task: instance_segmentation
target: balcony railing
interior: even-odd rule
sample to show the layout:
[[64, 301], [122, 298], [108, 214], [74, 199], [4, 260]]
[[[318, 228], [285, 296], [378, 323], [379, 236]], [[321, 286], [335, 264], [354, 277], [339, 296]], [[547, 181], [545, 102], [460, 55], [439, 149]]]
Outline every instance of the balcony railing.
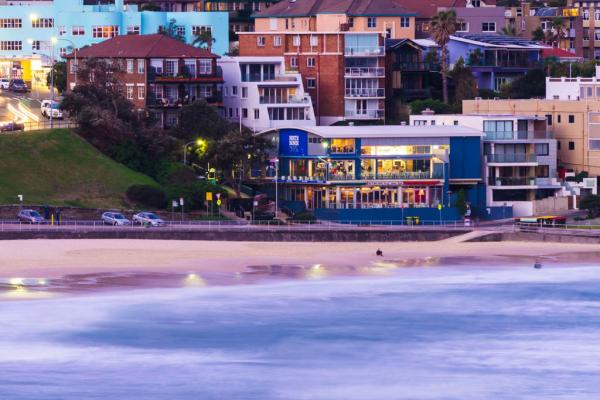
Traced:
[[260, 104], [306, 104], [310, 103], [310, 97], [308, 96], [261, 96], [259, 100]]
[[346, 174], [338, 174], [332, 175], [334, 174], [328, 175], [328, 181], [349, 181], [354, 180], [356, 179], [354, 174], [353, 173], [350, 173]]
[[380, 119], [384, 118], [384, 110], [345, 110], [345, 118], [350, 119]]
[[[173, 107], [180, 107], [192, 103], [188, 96], [182, 98], [180, 97], [176, 98], [174, 97], [168, 98], [170, 97], [157, 98], [153, 96], [149, 96], [146, 102], [147, 106], [152, 107], [162, 107], [166, 108]], [[206, 100], [207, 103], [211, 104], [222, 103], [222, 96], [218, 95], [204, 98], [199, 98]]]
[[517, 131], [505, 131], [485, 132], [485, 140], [506, 140], [527, 139], [528, 137], [528, 132], [524, 130], [519, 130]]
[[375, 174], [373, 173], [361, 173], [361, 179], [366, 180], [400, 180], [423, 179], [439, 179], [443, 178], [442, 174], [433, 173], [428, 171], [424, 172], [414, 171], [416, 172], [409, 172], [408, 171], [404, 172], [386, 173], [383, 172]]
[[529, 154], [507, 153], [505, 154], [491, 154], [486, 156], [488, 163], [532, 163], [537, 162], [536, 154]]
[[346, 97], [356, 97], [360, 98], [371, 97], [385, 97], [385, 89], [381, 88], [354, 88], [350, 89], [346, 89], [345, 94]]
[[385, 69], [377, 67], [350, 67], [345, 69], [345, 75], [353, 77], [385, 77]]
[[209, 73], [202, 73], [199, 71], [185, 67], [181, 67], [176, 71], [169, 73], [163, 69], [158, 69], [151, 67], [148, 71], [148, 79], [151, 81], [174, 81], [197, 80], [210, 78], [221, 77], [220, 72], [215, 74], [213, 70]]
[[383, 46], [350, 46], [345, 48], [345, 56], [385, 56], [385, 50]]
[[495, 178], [489, 178], [489, 186], [531, 186], [535, 185], [535, 177], [497, 177]]
[[406, 62], [400, 61], [393, 64], [395, 70], [399, 69], [403, 71], [440, 71], [440, 64], [435, 64], [419, 62]]

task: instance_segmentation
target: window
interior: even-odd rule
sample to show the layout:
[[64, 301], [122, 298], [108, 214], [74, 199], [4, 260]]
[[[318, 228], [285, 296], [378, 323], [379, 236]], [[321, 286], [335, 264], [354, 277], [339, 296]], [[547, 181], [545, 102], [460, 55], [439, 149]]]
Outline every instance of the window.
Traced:
[[600, 10], [598, 9], [596, 9], [595, 12], [595, 19], [596, 21], [600, 21]]
[[243, 119], [247, 119], [248, 117], [248, 109], [246, 108], [242, 108], [242, 117]]
[[260, 110], [258, 109], [254, 109], [254, 119], [258, 120], [259, 118], [260, 120]]
[[546, 115], [547, 124], [548, 126], [552, 126], [553, 123], [553, 119], [551, 114], [547, 114], [549, 115]]
[[559, 141], [557, 141], [557, 150], [561, 150], [561, 142]]
[[64, 58], [67, 54], [67, 48], [65, 48], [61, 47], [60, 49], [59, 47], [59, 54], [61, 58]]
[[82, 26], [72, 26], [72, 35], [75, 36], [84, 36], [85, 34], [85, 28]]
[[257, 46], [264, 47], [266, 43], [266, 40], [264, 36], [257, 36], [256, 40], [257, 42]]
[[348, 27], [350, 27], [350, 28], [354, 27], [354, 17], [348, 17], [347, 24], [348, 22]]
[[311, 36], [310, 39], [310, 45], [313, 46], [318, 46], [318, 36]]
[[300, 36], [294, 36], [293, 39], [293, 46], [298, 47], [299, 47], [301, 43], [301, 39]]
[[370, 28], [376, 28], [377, 24], [377, 18], [375, 17], [368, 17], [367, 20], [367, 27]]
[[53, 28], [54, 26], [54, 19], [52, 18], [38, 18], [32, 20], [32, 28]]
[[238, 94], [238, 87], [236, 86], [232, 86], [232, 96], [237, 96]]
[[274, 47], [280, 47], [282, 44], [282, 40], [281, 36], [274, 36], [273, 39], [273, 43]]
[[134, 71], [134, 60], [132, 59], [127, 59], [126, 62], [126, 70], [128, 74], [132, 74]]
[[170, 76], [172, 77], [177, 76], [178, 72], [178, 61], [176, 60], [170, 59], [165, 61], [164, 65], [165, 69], [164, 73], [166, 76]]
[[246, 99], [248, 96], [248, 88], [246, 87], [242, 87], [241, 90], [241, 98]]
[[469, 30], [469, 23], [467, 22], [461, 21], [457, 23], [456, 30], [458, 32], [468, 32]]
[[308, 57], [307, 60], [307, 67], [315, 67], [315, 58], [313, 57]]
[[408, 17], [401, 17], [400, 20], [400, 27], [403, 28], [409, 28], [410, 26], [410, 18]]
[[199, 62], [199, 74], [202, 74], [207, 75], [212, 74], [212, 59], [200, 59]]
[[557, 119], [557, 123], [561, 123], [561, 116], [562, 115], [558, 114]]
[[73, 74], [77, 73], [77, 64], [74, 59], [69, 62], [70, 69], [70, 73]]
[[93, 26], [92, 31], [92, 37], [95, 38], [111, 38], [119, 35], [119, 26], [114, 25], [112, 26]]
[[22, 20], [17, 18], [4, 18], [0, 19], [0, 28], [3, 29], [18, 28], [22, 28]]
[[132, 84], [127, 84], [126, 87], [126, 93], [127, 99], [132, 100], [133, 100], [133, 96], [134, 88]]
[[290, 67], [294, 69], [298, 68], [298, 57], [295, 56], [290, 58]]
[[539, 144], [535, 144], [535, 152], [536, 156], [548, 156], [549, 154], [549, 144], [545, 143], [537, 143]]
[[589, 11], [590, 10], [587, 9], [583, 10], [583, 20], [589, 20]]
[[0, 50], [5, 50], [3, 51], [10, 50], [14, 50], [21, 51], [22, 49], [22, 42], [20, 41], [0, 41]]
[[145, 97], [145, 86], [143, 85], [138, 85], [137, 88], [138, 94], [138, 98], [139, 100], [143, 100]]
[[574, 150], [575, 148], [575, 143], [573, 141], [569, 141], [568, 144], [568, 149], [570, 150]]
[[224, 86], [223, 89], [223, 95], [225, 96], [229, 96], [229, 88], [228, 86]]
[[185, 26], [177, 26], [176, 29], [176, 35], [180, 38], [185, 38], [186, 33]]
[[144, 74], [145, 72], [145, 60], [143, 59], [138, 59], [137, 62], [137, 68], [138, 74]]
[[414, 125], [417, 126], [425, 126], [427, 125], [427, 121], [425, 120], [414, 120]]
[[203, 32], [211, 32], [212, 34], [212, 26], [204, 25], [194, 25], [196, 26], [192, 26], [192, 35], [197, 36], [201, 34]]
[[67, 34], [66, 33], [67, 31], [65, 26], [59, 26], [58, 33], [59, 36], [63, 36]]
[[36, 40], [32, 42], [32, 49], [33, 51], [37, 51], [41, 50], [41, 41], [37, 40]]
[[314, 78], [307, 78], [307, 87], [308, 89], [312, 89], [316, 88], [316, 79]]
[[139, 35], [140, 33], [140, 26], [138, 25], [131, 25], [127, 27], [127, 34], [130, 35]]
[[570, 123], [574, 123], [575, 121], [575, 116], [573, 115], [569, 115], [568, 118], [568, 122]]
[[495, 22], [483, 22], [482, 25], [482, 31], [485, 32], [496, 32], [496, 26]]

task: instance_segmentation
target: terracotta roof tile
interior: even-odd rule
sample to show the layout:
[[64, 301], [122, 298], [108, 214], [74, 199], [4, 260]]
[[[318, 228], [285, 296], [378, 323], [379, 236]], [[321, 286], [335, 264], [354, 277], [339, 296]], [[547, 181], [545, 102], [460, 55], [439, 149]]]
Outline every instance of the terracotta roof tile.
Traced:
[[313, 16], [317, 14], [332, 13], [346, 14], [355, 16], [362, 15], [411, 15], [415, 14], [412, 8], [406, 4], [406, 0], [283, 0], [278, 3], [260, 12], [253, 14], [254, 18], [286, 17]]

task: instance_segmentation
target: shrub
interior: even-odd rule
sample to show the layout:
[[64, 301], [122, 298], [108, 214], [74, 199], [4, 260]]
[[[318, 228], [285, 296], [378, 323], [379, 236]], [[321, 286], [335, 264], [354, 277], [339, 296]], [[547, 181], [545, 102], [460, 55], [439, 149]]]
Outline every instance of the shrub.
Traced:
[[315, 222], [316, 220], [314, 214], [308, 211], [303, 211], [301, 212], [295, 213], [291, 219], [292, 221], [297, 222]]
[[588, 195], [580, 200], [579, 204], [579, 208], [587, 210], [588, 214], [588, 218], [594, 218], [600, 215], [600, 196], [591, 194], [593, 195]]
[[410, 103], [411, 115], [418, 115], [422, 113], [422, 111], [428, 108], [435, 112], [435, 114], [446, 114], [451, 112], [452, 110], [451, 106], [440, 101], [435, 99], [426, 99], [422, 100], [416, 100]]
[[145, 185], [133, 185], [128, 188], [126, 194], [128, 199], [134, 202], [147, 206], [154, 208], [164, 208], [166, 204], [167, 200], [165, 192], [161, 189], [153, 186]]
[[[205, 206], [206, 200], [206, 192], [213, 192], [213, 202], [216, 202], [216, 193], [221, 193], [221, 200], [226, 196], [226, 192], [220, 186], [209, 183], [205, 181], [196, 181], [191, 183], [177, 184], [170, 185], [166, 188], [167, 194], [169, 200], [184, 198], [185, 210], [202, 210], [208, 208]], [[216, 205], [212, 206], [216, 209]]]

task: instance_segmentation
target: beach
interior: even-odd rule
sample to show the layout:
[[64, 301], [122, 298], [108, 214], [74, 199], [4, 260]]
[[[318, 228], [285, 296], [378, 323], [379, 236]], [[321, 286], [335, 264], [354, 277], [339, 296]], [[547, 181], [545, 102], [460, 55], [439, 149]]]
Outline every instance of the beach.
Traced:
[[[541, 257], [548, 262], [571, 262], [600, 260], [598, 245], [585, 244], [534, 242], [471, 242], [461, 243], [454, 239], [432, 242], [388, 242], [384, 243], [348, 242], [341, 243], [273, 242], [189, 241], [161, 240], [84, 240], [20, 240], [0, 242], [0, 278], [15, 277], [58, 277], [66, 275], [134, 271], [173, 273], [186, 273], [192, 271], [199, 273], [229, 273], [244, 272], [249, 266], [264, 265], [286, 265], [291, 264], [308, 266], [318, 264], [333, 268], [352, 266], [363, 267], [384, 261], [413, 264], [418, 260], [438, 260], [429, 264], [460, 263], [517, 263], [530, 263], [536, 258]], [[378, 257], [374, 254], [379, 247], [383, 252], [383, 257]]]

